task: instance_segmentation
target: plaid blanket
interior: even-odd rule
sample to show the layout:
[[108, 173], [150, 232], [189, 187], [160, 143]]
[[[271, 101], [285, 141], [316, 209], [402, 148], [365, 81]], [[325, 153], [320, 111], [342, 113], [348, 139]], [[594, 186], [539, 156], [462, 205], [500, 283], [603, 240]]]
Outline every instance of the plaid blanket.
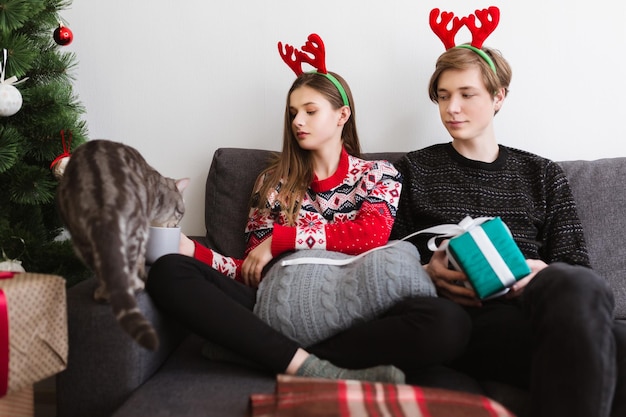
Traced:
[[271, 394], [253, 394], [250, 399], [253, 417], [279, 417], [287, 416], [310, 417], [333, 416], [368, 417], [516, 417], [500, 404], [484, 396], [443, 389], [427, 388], [415, 386], [376, 383], [348, 380], [339, 380], [317, 379], [278, 375], [277, 380], [276, 392]]

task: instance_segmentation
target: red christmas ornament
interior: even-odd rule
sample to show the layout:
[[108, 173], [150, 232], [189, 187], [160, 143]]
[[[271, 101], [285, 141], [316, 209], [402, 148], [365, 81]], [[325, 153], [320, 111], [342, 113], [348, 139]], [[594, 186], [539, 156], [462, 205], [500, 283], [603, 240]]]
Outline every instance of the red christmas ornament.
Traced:
[[61, 23], [59, 23], [59, 27], [54, 31], [53, 36], [54, 39], [57, 44], [63, 46], [69, 45], [73, 40], [73, 35], [72, 31]]

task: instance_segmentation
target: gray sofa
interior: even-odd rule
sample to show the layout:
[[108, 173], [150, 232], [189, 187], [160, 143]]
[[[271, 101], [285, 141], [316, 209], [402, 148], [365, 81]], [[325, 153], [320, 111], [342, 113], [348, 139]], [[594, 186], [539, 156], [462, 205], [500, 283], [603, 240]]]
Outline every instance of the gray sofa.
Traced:
[[[238, 365], [213, 362], [203, 358], [200, 353], [203, 341], [159, 313], [145, 293], [138, 294], [139, 307], [154, 324], [161, 338], [161, 348], [155, 353], [140, 348], [122, 331], [114, 320], [109, 306], [95, 303], [92, 298], [95, 281], [90, 279], [69, 288], [67, 295], [68, 308], [69, 350], [68, 368], [56, 378], [58, 417], [89, 417], [112, 416], [118, 417], [201, 416], [242, 416], [248, 414], [248, 400], [251, 393], [272, 392], [275, 386], [273, 375]], [[616, 318], [626, 319], [626, 251], [624, 247], [626, 232], [626, 158], [612, 158], [593, 161], [569, 161], [561, 163], [570, 179], [585, 230], [593, 266], [611, 283], [616, 299]], [[247, 214], [247, 203], [256, 175], [268, 161], [270, 151], [247, 149], [223, 148], [215, 151], [206, 184], [206, 236], [199, 237], [206, 244], [226, 254], [240, 257], [244, 251], [243, 232]], [[502, 384], [480, 381], [486, 394], [506, 405], [520, 416], [524, 415], [525, 393]], [[368, 153], [367, 158], [397, 160], [402, 153]]]

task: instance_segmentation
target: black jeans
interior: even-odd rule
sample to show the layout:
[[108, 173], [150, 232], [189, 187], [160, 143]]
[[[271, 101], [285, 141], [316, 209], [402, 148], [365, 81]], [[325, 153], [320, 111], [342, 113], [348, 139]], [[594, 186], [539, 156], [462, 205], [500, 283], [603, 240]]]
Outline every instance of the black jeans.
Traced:
[[472, 336], [466, 353], [455, 362], [455, 368], [478, 378], [502, 381], [529, 388], [531, 400], [530, 417], [572, 417], [608, 417], [611, 413], [611, 407], [616, 389], [621, 390], [615, 397], [614, 409], [624, 408], [625, 393], [626, 361], [624, 357], [626, 330], [613, 317], [614, 304], [613, 295], [606, 281], [589, 268], [556, 263], [544, 269], [529, 283], [520, 299], [511, 300], [499, 299], [485, 302], [482, 308], [466, 308], [473, 322]]
[[[246, 286], [223, 275], [209, 266], [192, 258], [180, 255], [168, 255], [159, 259], [150, 270], [146, 288], [157, 306], [193, 332], [244, 356], [277, 373], [284, 372], [299, 346], [296, 342], [278, 332], [254, 315], [252, 311], [256, 301], [256, 289]], [[377, 319], [357, 325], [307, 349], [311, 352], [340, 366], [357, 369], [383, 364], [393, 364], [406, 372], [450, 361], [463, 351], [469, 338], [470, 321], [463, 309], [448, 300], [418, 297], [403, 300]]]

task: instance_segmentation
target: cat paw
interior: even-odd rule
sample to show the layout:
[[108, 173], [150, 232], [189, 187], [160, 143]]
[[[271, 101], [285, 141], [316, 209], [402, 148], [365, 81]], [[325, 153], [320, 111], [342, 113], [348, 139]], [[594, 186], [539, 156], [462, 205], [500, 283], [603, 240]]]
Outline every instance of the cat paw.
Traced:
[[138, 276], [135, 276], [131, 281], [130, 285], [133, 291], [136, 293], [141, 291], [144, 290], [145, 285], [145, 281], [143, 280]]
[[106, 291], [106, 289], [102, 287], [98, 287], [94, 292], [94, 293], [93, 297], [96, 302], [103, 303], [108, 303], [110, 297], [108, 291]]

